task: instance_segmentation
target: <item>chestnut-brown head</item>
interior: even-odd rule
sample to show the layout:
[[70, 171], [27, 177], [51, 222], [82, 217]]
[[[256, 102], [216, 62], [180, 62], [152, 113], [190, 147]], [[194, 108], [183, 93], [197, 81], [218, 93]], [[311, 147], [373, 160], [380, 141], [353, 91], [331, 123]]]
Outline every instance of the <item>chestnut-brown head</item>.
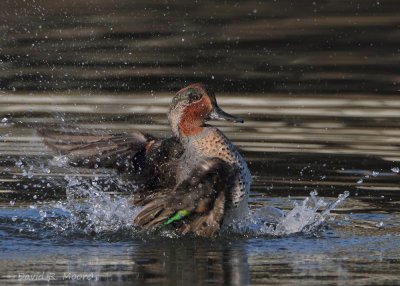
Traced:
[[172, 101], [168, 116], [173, 131], [176, 136], [190, 136], [195, 135], [202, 131], [206, 120], [216, 120], [226, 120], [234, 122], [243, 122], [243, 119], [227, 114], [218, 107], [214, 93], [207, 89], [205, 85], [198, 83], [194, 83], [178, 91]]

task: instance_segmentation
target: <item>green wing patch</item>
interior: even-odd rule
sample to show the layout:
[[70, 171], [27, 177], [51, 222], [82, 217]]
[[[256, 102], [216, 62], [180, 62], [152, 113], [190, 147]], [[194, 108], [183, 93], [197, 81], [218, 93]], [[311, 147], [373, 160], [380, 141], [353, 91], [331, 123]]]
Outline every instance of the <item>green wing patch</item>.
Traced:
[[191, 213], [190, 212], [184, 209], [183, 210], [179, 210], [176, 214], [169, 218], [163, 225], [168, 225], [176, 221], [178, 221], [187, 216]]

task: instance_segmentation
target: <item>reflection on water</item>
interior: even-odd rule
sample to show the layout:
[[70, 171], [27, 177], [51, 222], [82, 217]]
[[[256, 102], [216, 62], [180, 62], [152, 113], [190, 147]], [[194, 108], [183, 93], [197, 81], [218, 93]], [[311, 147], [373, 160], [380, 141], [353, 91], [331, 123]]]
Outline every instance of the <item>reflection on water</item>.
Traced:
[[[147, 1], [41, 1], [29, 2], [5, 0], [0, 4], [0, 127], [0, 278], [8, 285], [48, 285], [41, 276], [36, 279], [26, 275], [54, 275], [57, 279], [50, 284], [79, 283], [79, 275], [87, 275], [85, 283], [99, 284], [112, 282], [116, 285], [128, 282], [140, 285], [234, 284], [286, 285], [290, 284], [331, 285], [398, 284], [400, 219], [398, 208], [400, 184], [400, 106], [398, 82], [400, 21], [397, 1], [317, 1], [235, 2], [205, 1], [197, 4], [181, 1], [170, 3]], [[117, 214], [130, 212], [122, 203], [134, 185], [104, 169], [69, 168], [45, 148], [35, 130], [44, 126], [75, 126], [112, 132], [142, 130], [164, 137], [170, 135], [165, 114], [174, 91], [188, 82], [204, 81], [217, 91], [220, 105], [228, 112], [242, 116], [247, 123], [239, 126], [218, 122], [218, 126], [242, 149], [254, 177], [250, 205], [253, 211], [268, 206], [290, 211], [294, 201], [300, 202], [314, 190], [330, 201], [348, 190], [351, 196], [332, 213], [331, 217], [317, 233], [278, 237], [230, 235], [211, 240], [132, 234], [130, 229], [116, 227], [117, 231], [71, 232], [67, 231], [125, 224]], [[71, 178], [80, 177], [79, 182], [96, 182], [100, 188], [88, 187], [88, 191], [101, 190], [100, 200], [91, 202], [93, 207], [77, 215], [76, 225], [50, 224], [66, 214]], [[104, 223], [99, 225], [79, 225], [79, 216], [87, 213]]]

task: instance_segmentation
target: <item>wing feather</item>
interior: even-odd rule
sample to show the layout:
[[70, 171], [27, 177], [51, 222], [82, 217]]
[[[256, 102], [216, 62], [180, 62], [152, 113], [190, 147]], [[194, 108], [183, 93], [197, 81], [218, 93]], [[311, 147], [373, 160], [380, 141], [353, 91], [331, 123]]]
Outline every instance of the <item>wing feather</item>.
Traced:
[[197, 235], [209, 237], [215, 234], [219, 229], [222, 223], [225, 209], [225, 202], [226, 192], [230, 191], [235, 173], [232, 167], [222, 160], [216, 158], [204, 159], [193, 171], [188, 178], [171, 190], [152, 191], [140, 194], [138, 199], [133, 201], [136, 206], [144, 206], [134, 220], [135, 224], [145, 229], [158, 228], [164, 225], [166, 221], [180, 211], [184, 210], [188, 215], [182, 218], [180, 221], [172, 223], [176, 226], [176, 230], [183, 234], [192, 233]]
[[145, 148], [149, 141], [154, 140], [151, 136], [138, 132], [114, 134], [86, 131], [81, 131], [77, 132], [75, 129], [65, 130], [39, 129], [37, 133], [43, 137], [43, 142], [51, 149], [59, 154], [68, 157], [70, 165], [89, 167], [89, 168], [100, 167], [108, 167], [115, 168], [121, 171], [128, 171], [140, 167], [144, 158]]

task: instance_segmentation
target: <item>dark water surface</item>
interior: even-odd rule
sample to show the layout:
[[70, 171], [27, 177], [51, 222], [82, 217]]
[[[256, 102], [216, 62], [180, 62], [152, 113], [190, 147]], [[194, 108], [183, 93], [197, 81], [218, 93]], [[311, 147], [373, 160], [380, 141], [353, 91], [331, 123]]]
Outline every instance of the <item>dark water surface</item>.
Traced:
[[[9, 285], [87, 284], [182, 285], [220, 284], [233, 285], [400, 285], [400, 99], [399, 94], [400, 50], [400, 15], [397, 1], [204, 1], [195, 4], [188, 1], [0, 1], [0, 202], [0, 284]], [[319, 231], [280, 236], [227, 234], [212, 240], [138, 234], [128, 227], [129, 209], [123, 203], [134, 187], [108, 170], [66, 167], [53, 159], [53, 154], [44, 146], [35, 130], [41, 127], [76, 126], [81, 129], [95, 129], [114, 132], [140, 130], [164, 137], [170, 134], [166, 114], [173, 93], [189, 82], [205, 82], [216, 90], [220, 105], [228, 112], [243, 117], [246, 124], [237, 125], [215, 122], [243, 152], [253, 175], [251, 210], [269, 205], [290, 211], [293, 201], [301, 201], [315, 190], [327, 201], [333, 201], [339, 194], [349, 191], [351, 196], [337, 207]], [[105, 193], [96, 200], [94, 196], [78, 221], [69, 219], [66, 212], [85, 199], [72, 198], [70, 188], [83, 183], [85, 190]], [[97, 232], [87, 231], [92, 226]]]

